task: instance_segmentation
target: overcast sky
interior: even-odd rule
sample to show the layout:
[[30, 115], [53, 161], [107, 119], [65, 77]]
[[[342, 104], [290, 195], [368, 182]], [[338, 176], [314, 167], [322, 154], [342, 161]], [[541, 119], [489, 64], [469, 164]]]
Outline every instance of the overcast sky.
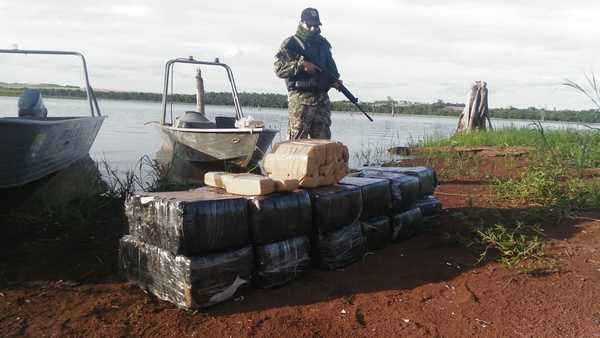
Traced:
[[[472, 80], [484, 80], [488, 82], [491, 107], [509, 106], [586, 109], [593, 107], [583, 96], [561, 85], [565, 78], [583, 82], [585, 73], [600, 72], [599, 12], [600, 0], [561, 1], [551, 0], [504, 1], [445, 0], [397, 1], [386, 0], [368, 1], [355, 0], [296, 2], [272, 1], [200, 1], [54, 0], [32, 0], [24, 1], [0, 0], [0, 48], [11, 48], [15, 43], [22, 49], [56, 49], [81, 51], [86, 55], [94, 88], [101, 89], [162, 92], [164, 62], [168, 59], [192, 55], [202, 59], [218, 57], [234, 69], [239, 91], [286, 93], [283, 81], [275, 77], [272, 68], [275, 53], [284, 39], [295, 32], [301, 10], [305, 7], [315, 7], [320, 11], [323, 35], [334, 45], [332, 51], [346, 85], [361, 99], [367, 101], [387, 98], [425, 102], [440, 100], [463, 103]], [[22, 58], [0, 55], [0, 82], [45, 82], [81, 84], [79, 69], [75, 59], [42, 58], [30, 56]], [[178, 67], [176, 83], [182, 91], [191, 91], [194, 68]], [[222, 78], [208, 71], [206, 85], [208, 91], [226, 90]], [[339, 93], [332, 92], [333, 100], [342, 99]]]

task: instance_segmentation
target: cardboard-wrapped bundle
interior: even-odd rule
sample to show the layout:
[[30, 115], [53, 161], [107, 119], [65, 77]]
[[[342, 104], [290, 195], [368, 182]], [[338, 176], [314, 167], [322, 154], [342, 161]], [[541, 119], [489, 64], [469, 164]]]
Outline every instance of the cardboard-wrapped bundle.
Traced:
[[359, 187], [362, 193], [363, 207], [360, 219], [364, 221], [374, 218], [388, 215], [392, 205], [389, 180], [385, 179], [354, 177], [346, 176], [338, 183], [341, 185], [347, 185]]
[[363, 203], [361, 189], [355, 186], [339, 185], [332, 185], [308, 190], [311, 200], [313, 212], [313, 227], [321, 233], [331, 232], [354, 223], [358, 220], [361, 214]]
[[224, 177], [233, 175], [232, 173], [224, 172], [207, 172], [204, 176], [204, 183], [209, 186], [220, 188], [225, 188], [225, 186], [223, 180]]
[[370, 167], [362, 170], [365, 171], [378, 171], [383, 172], [404, 174], [418, 178], [420, 183], [418, 200], [426, 197], [433, 194], [438, 182], [436, 173], [433, 169], [428, 167], [421, 166], [419, 167]]
[[125, 209], [129, 224], [129, 233], [137, 239], [147, 243], [167, 250], [174, 254], [190, 256], [211, 251], [242, 247], [249, 244], [249, 236], [247, 216], [247, 198], [228, 194], [213, 188], [207, 187], [189, 191], [154, 193], [136, 193], [125, 202]]
[[263, 245], [304, 235], [310, 235], [312, 224], [312, 213], [311, 202], [308, 191], [298, 190], [290, 193], [277, 193], [266, 196], [256, 196], [249, 199], [249, 225], [251, 242], [255, 245]]
[[249, 281], [253, 266], [253, 252], [250, 246], [227, 252], [188, 257], [179, 255], [174, 255], [167, 251], [137, 240], [130, 236], [125, 236], [120, 239], [119, 266], [123, 274], [131, 281], [163, 300], [168, 301], [185, 308], [197, 308], [204, 307], [219, 303], [233, 297], [238, 288]]
[[400, 241], [408, 239], [413, 236], [414, 236], [418, 228], [423, 222], [423, 216], [421, 212], [420, 208], [416, 207], [398, 214], [393, 217], [392, 236], [392, 241]]
[[320, 268], [331, 270], [339, 269], [349, 265], [363, 257], [366, 250], [366, 242], [362, 232], [360, 222], [356, 222], [335, 231], [327, 233], [318, 233], [317, 245], [314, 251], [316, 254], [315, 260]]
[[221, 178], [226, 191], [232, 194], [249, 196], [266, 195], [273, 193], [275, 190], [275, 183], [271, 178], [257, 174], [243, 173], [245, 174], [223, 175]]
[[436, 215], [442, 209], [442, 205], [440, 201], [434, 196], [428, 196], [428, 197], [422, 200], [418, 201], [415, 205], [417, 207], [421, 210], [422, 215], [425, 217], [430, 217]]
[[378, 217], [365, 221], [361, 221], [361, 223], [363, 234], [366, 240], [366, 245], [369, 250], [376, 250], [381, 248], [385, 246], [390, 240], [392, 233], [392, 229], [391, 225], [390, 218], [386, 216]]
[[300, 140], [283, 142], [273, 146], [273, 152], [266, 155], [263, 161], [263, 166], [269, 177], [276, 179], [296, 179], [301, 187], [310, 188], [335, 184], [345, 176], [348, 170], [348, 162], [349, 156], [347, 147], [341, 143], [328, 140], [310, 139]]
[[305, 271], [310, 267], [310, 243], [308, 237], [304, 236], [300, 236], [295, 238], [260, 246], [255, 246], [255, 255], [256, 267], [253, 276], [253, 284], [258, 287], [263, 288], [269, 288], [283, 285], [296, 279]]
[[390, 186], [393, 213], [401, 212], [417, 201], [419, 197], [420, 185], [419, 178], [395, 172], [367, 168], [360, 171], [360, 177], [385, 179], [389, 180]]
[[[282, 192], [290, 192], [299, 188], [299, 182], [295, 179], [273, 179], [265, 176], [247, 173], [237, 174], [225, 172], [207, 172], [204, 176], [204, 183], [208, 186], [225, 189], [230, 193], [242, 195], [266, 195], [272, 193], [273, 191]], [[224, 184], [229, 181], [228, 185]]]

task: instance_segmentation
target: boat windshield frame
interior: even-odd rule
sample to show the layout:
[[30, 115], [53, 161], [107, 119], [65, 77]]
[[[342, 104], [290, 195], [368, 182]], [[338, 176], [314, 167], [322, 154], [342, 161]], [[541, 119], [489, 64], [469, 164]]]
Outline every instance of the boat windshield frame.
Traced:
[[73, 51], [65, 51], [43, 50], [33, 50], [11, 49], [0, 49], [0, 53], [7, 54], [19, 54], [56, 55], [68, 55], [77, 56], [81, 58], [84, 73], [85, 85], [86, 96], [89, 104], [91, 115], [93, 117], [102, 116], [96, 97], [92, 88], [90, 84], [86, 60], [83, 54], [79, 52]]
[[171, 75], [174, 70], [174, 65], [177, 63], [191, 64], [213, 66], [218, 66], [224, 68], [226, 71], [231, 87], [233, 101], [236, 113], [236, 119], [239, 120], [244, 117], [240, 103], [237, 89], [233, 73], [230, 67], [226, 64], [221, 62], [217, 59], [214, 61], [208, 61], [196, 60], [191, 56], [187, 58], [176, 58], [167, 61], [165, 65], [164, 85], [162, 99], [162, 112], [161, 125], [170, 125], [166, 123], [168, 90], [170, 82]]

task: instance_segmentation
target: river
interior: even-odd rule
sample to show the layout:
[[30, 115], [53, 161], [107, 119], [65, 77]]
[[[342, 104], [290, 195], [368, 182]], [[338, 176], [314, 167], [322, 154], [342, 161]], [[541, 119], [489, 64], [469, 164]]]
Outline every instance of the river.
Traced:
[[[132, 168], [143, 155], [153, 156], [159, 148], [162, 141], [157, 128], [151, 124], [145, 126], [145, 122], [158, 121], [160, 117], [161, 106], [159, 102], [104, 100], [98, 100], [102, 114], [108, 116], [91, 150], [92, 157], [97, 160], [107, 160], [113, 167], [123, 170]], [[450, 135], [454, 132], [458, 119], [454, 117], [406, 115], [393, 117], [386, 115], [373, 115], [375, 122], [370, 122], [360, 113], [350, 113], [334, 112], [332, 116], [332, 138], [348, 145], [351, 156], [351, 165], [358, 165], [360, 161], [356, 154], [365, 154], [370, 149], [386, 149], [391, 146], [404, 145], [428, 137], [437, 137]], [[274, 142], [284, 140], [287, 132], [287, 110], [281, 109], [245, 107], [243, 111], [246, 116], [250, 115], [265, 122], [267, 126], [280, 130]], [[89, 114], [89, 107], [86, 100], [46, 98], [44, 100], [49, 112], [47, 116], [73, 116]], [[0, 116], [17, 116], [17, 97], [0, 97]], [[233, 116], [234, 108], [229, 106], [206, 106], [207, 115], [212, 118], [216, 115]], [[495, 127], [519, 126], [526, 127], [531, 121], [521, 120], [491, 119]], [[580, 128], [577, 124], [562, 122], [544, 122], [544, 126], [549, 129], [562, 128]], [[173, 104], [174, 115], [194, 109], [194, 105], [184, 104]]]

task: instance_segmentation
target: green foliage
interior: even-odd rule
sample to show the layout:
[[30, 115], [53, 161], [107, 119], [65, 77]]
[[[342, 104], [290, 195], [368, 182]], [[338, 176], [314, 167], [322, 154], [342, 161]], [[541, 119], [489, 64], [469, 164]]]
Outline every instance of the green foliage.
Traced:
[[579, 171], [583, 168], [600, 166], [600, 133], [593, 130], [580, 130], [568, 129], [545, 131], [529, 128], [516, 128], [512, 127], [489, 131], [478, 131], [467, 133], [456, 134], [449, 138], [430, 138], [422, 140], [418, 145], [426, 147], [455, 146], [498, 146], [502, 147], [515, 146], [526, 146], [535, 148], [535, 152], [529, 155], [542, 159], [550, 157], [568, 167], [576, 167]]
[[521, 204], [526, 204], [555, 205], [560, 201], [561, 195], [561, 189], [557, 177], [557, 173], [553, 172], [547, 168], [541, 168], [533, 167], [516, 179], [495, 179], [494, 186], [494, 190], [499, 198], [503, 200], [514, 202]]
[[483, 261], [491, 255], [496, 255], [499, 261], [509, 267], [520, 267], [526, 260], [542, 258], [544, 254], [543, 249], [543, 240], [545, 236], [538, 225], [526, 225], [518, 221], [515, 226], [508, 226], [504, 224], [497, 224], [487, 227], [481, 227], [475, 230], [472, 244], [481, 248], [481, 252], [479, 256], [479, 262]]

